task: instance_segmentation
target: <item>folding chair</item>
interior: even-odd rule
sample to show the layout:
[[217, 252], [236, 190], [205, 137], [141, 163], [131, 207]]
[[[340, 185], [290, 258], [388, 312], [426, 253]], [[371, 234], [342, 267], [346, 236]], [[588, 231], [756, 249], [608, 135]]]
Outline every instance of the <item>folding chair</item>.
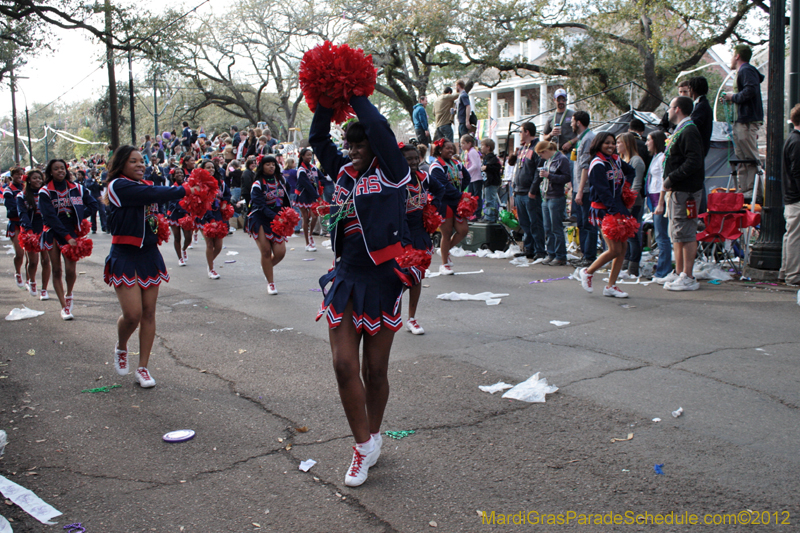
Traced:
[[757, 226], [760, 222], [760, 213], [744, 210], [744, 194], [729, 192], [714, 192], [708, 195], [708, 211], [698, 216], [705, 222], [705, 229], [697, 234], [697, 240], [699, 245], [698, 252], [706, 256], [711, 260], [729, 264], [739, 275], [740, 271], [734, 260], [738, 257], [746, 261], [749, 250], [749, 243], [747, 238], [741, 241], [743, 234], [742, 229]]

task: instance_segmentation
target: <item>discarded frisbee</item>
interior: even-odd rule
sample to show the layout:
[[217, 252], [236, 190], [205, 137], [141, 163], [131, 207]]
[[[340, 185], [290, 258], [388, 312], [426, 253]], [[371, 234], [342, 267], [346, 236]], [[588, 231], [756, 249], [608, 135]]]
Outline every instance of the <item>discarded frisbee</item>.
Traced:
[[163, 436], [163, 440], [166, 442], [176, 443], [179, 442], [184, 442], [192, 439], [195, 435], [195, 431], [186, 429], [187, 430], [181, 430], [173, 431], [168, 433]]

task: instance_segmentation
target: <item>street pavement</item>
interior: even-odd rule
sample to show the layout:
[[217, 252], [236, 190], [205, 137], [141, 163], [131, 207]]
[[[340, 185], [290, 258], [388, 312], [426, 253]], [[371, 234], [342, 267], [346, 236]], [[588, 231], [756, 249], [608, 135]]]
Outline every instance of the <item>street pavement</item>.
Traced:
[[[728, 282], [685, 294], [666, 291], [657, 285], [624, 285], [631, 297], [623, 301], [585, 293], [573, 279], [529, 284], [570, 275], [568, 267], [515, 267], [506, 259], [456, 258], [455, 271], [480, 273], [426, 279], [417, 317], [426, 335], [396, 334], [390, 367], [391, 392], [383, 430], [416, 432], [398, 441], [385, 437], [382, 456], [361, 488], [343, 485], [353, 442], [336, 392], [325, 323], [314, 321], [321, 299], [317, 280], [331, 265], [332, 253], [321, 246], [316, 254], [304, 252], [302, 238], [290, 238], [287, 257], [276, 269], [277, 296], [268, 296], [255, 244], [239, 230], [225, 240], [217, 281], [207, 279], [203, 243], [189, 251], [189, 265], [180, 269], [171, 242], [162, 248], [172, 280], [161, 286], [157, 314], [158, 331], [150, 367], [158, 386], [146, 391], [134, 384], [133, 375], [117, 376], [112, 361], [119, 307], [112, 289], [102, 283], [102, 268], [111, 237], [94, 234], [95, 254], [79, 263], [73, 322], [61, 321], [57, 299], [41, 303], [15, 287], [10, 254], [0, 262], [0, 304], [3, 314], [23, 305], [46, 312], [38, 318], [0, 324], [0, 426], [9, 436], [0, 474], [30, 489], [61, 512], [57, 526], [44, 526], [14, 505], [0, 505], [15, 532], [60, 531], [66, 524], [81, 523], [88, 533], [297, 531], [302, 532], [468, 532], [525, 530], [620, 531], [745, 531], [757, 526], [703, 526], [705, 514], [724, 513], [751, 522], [771, 520], [761, 530], [791, 530], [800, 519], [797, 506], [800, 384], [797, 292], [784, 287]], [[521, 382], [537, 372], [560, 389], [543, 403], [530, 404], [480, 392], [478, 385]], [[700, 525], [578, 524], [580, 514], [697, 514]], [[437, 300], [438, 293], [507, 293], [500, 305]], [[165, 444], [161, 435], [177, 429], [194, 429], [197, 437], [185, 443]], [[537, 513], [570, 514], [569, 524], [536, 526]], [[106, 393], [84, 393], [83, 389], [122, 384]], [[306, 474], [297, 468], [307, 458], [318, 461]], [[503, 525], [504, 516], [513, 522], [518, 512], [527, 525]], [[135, 336], [128, 349], [138, 352]]]

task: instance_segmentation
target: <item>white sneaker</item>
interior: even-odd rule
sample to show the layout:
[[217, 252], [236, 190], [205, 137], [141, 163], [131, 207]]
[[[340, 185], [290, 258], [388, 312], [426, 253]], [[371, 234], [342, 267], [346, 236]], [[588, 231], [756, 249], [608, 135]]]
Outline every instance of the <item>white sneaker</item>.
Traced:
[[375, 434], [371, 434], [375, 447], [377, 451], [372, 454], [373, 460], [369, 466], [371, 467], [375, 465], [381, 453], [381, 449], [383, 441], [382, 436], [379, 432]]
[[593, 292], [592, 283], [593, 274], [589, 274], [586, 268], [583, 268], [580, 270], [581, 282], [582, 287], [588, 292], [591, 293]]
[[618, 279], [625, 280], [637, 279], [636, 277], [631, 275], [628, 271], [621, 271], [618, 275]]
[[699, 282], [694, 278], [689, 278], [686, 274], [682, 272], [678, 278], [678, 279], [670, 283], [665, 283], [664, 286], [665, 289], [673, 291], [693, 291], [699, 289]]
[[25, 288], [25, 284], [21, 275], [19, 274], [15, 274], [15, 281], [18, 288]]
[[114, 365], [115, 369], [119, 375], [124, 375], [128, 374], [129, 369], [127, 357], [128, 353], [127, 350], [120, 350], [117, 343], [115, 346]]
[[[186, 250], [182, 250], [182, 257], [184, 262], [187, 262], [188, 260], [188, 254]], [[188, 247], [191, 248], [191, 245]]]
[[186, 262], [183, 258], [179, 258], [179, 264], [178, 262], [179, 267], [181, 267], [186, 266]]
[[268, 283], [268, 287], [267, 291], [269, 295], [274, 295], [278, 294], [278, 292], [276, 288], [274, 283]]
[[674, 270], [664, 277], [659, 278], [654, 276], [653, 281], [656, 283], [662, 285], [667, 283], [671, 283], [677, 280], [679, 276], [677, 274]]
[[415, 335], [424, 335], [424, 330], [417, 322], [415, 318], [412, 317], [408, 319], [407, 324], [406, 324], [408, 331]]
[[34, 297], [38, 296], [37, 290], [35, 282], [26, 282], [28, 289], [30, 295]]
[[49, 300], [50, 298], [47, 290], [43, 289], [40, 291], [39, 298], [42, 301]]
[[213, 269], [212, 269], [208, 271], [208, 277], [213, 280], [219, 279], [220, 277], [220, 275]]
[[136, 372], [136, 378], [138, 382], [142, 388], [149, 388], [154, 387], [156, 383], [150, 374], [146, 367], [139, 367]]
[[381, 451], [379, 446], [376, 446], [373, 439], [373, 450], [365, 454], [358, 450], [358, 446], [353, 446], [354, 453], [352, 461], [345, 478], [345, 484], [351, 487], [355, 487], [359, 486], [365, 482], [367, 478], [369, 468], [376, 463]]
[[71, 314], [73, 309], [74, 298], [73, 295], [68, 295], [70, 296], [65, 296], [65, 299], [69, 313]]
[[62, 319], [66, 321], [68, 320], [72, 320], [74, 317], [71, 313], [69, 309], [66, 307], [62, 309], [60, 314]]
[[193, 244], [198, 244], [199, 242], [199, 236], [197, 231], [195, 231], [193, 235]]
[[439, 270], [439, 274], [442, 275], [452, 275], [455, 273], [454, 272], [451, 265], [449, 264], [443, 264], [445, 265], [440, 265]]
[[604, 287], [603, 292], [603, 296], [621, 298], [627, 298], [628, 294], [622, 291], [615, 285], [610, 287]]
[[[193, 243], [190, 242], [186, 249], [193, 249]], [[184, 255], [184, 259], [186, 256], [186, 250], [183, 250]]]
[[310, 244], [305, 246], [305, 251], [308, 252], [315, 252], [317, 251], [316, 247], [312, 244]]

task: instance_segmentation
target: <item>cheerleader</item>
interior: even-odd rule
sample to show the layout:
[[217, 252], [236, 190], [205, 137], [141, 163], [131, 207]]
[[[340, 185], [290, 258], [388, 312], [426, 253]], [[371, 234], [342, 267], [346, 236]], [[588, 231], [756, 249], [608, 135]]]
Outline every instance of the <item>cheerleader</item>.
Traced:
[[[406, 145], [400, 148], [410, 168], [411, 179], [407, 186], [406, 216], [409, 228], [412, 248], [425, 251], [432, 256], [433, 252], [433, 245], [429, 234], [425, 228], [423, 220], [423, 211], [428, 202], [428, 195], [429, 191], [435, 196], [442, 196], [444, 192], [438, 181], [430, 179], [427, 173], [419, 170], [419, 166], [421, 158], [418, 150], [414, 146]], [[407, 329], [414, 335], [424, 335], [424, 330], [418, 323], [415, 317], [421, 293], [421, 281], [424, 277], [426, 270], [411, 266], [410, 270], [413, 279], [413, 283], [409, 290], [409, 317], [407, 323]]]
[[[192, 150], [191, 150], [184, 153], [180, 160], [180, 167], [184, 175], [184, 179], [188, 178], [196, 167], [196, 159]], [[184, 249], [183, 258], [185, 264], [188, 260], [188, 257], [185, 252], [185, 250], [194, 248], [194, 244], [198, 244], [199, 240], [197, 224], [198, 220], [195, 220], [195, 228], [190, 231], [192, 238], [188, 240], [188, 244]]]
[[455, 144], [443, 138], [434, 142], [433, 156], [437, 159], [430, 166], [430, 177], [441, 185], [441, 193], [434, 199], [444, 220], [441, 226], [441, 246], [440, 251], [442, 262], [438, 272], [443, 275], [453, 275], [452, 262], [449, 252], [451, 248], [458, 245], [468, 232], [468, 225], [467, 220], [457, 215], [457, 209], [461, 198], [462, 184], [469, 182], [470, 177], [467, 171], [458, 161], [453, 158], [456, 152]]
[[7, 211], [7, 217], [9, 221], [7, 227], [6, 236], [11, 239], [15, 253], [14, 259], [15, 275], [15, 282], [19, 288], [25, 288], [25, 283], [21, 274], [23, 262], [25, 255], [23, 250], [20, 245], [19, 240], [20, 217], [18, 211], [16, 198], [22, 192], [23, 186], [23, 169], [20, 167], [15, 167], [10, 170], [11, 181], [3, 191], [4, 204]]
[[268, 294], [273, 295], [278, 293], [274, 284], [273, 269], [285, 256], [287, 238], [274, 234], [271, 227], [271, 223], [283, 207], [291, 207], [288, 190], [277, 161], [273, 156], [265, 156], [259, 161], [251, 191], [251, 201], [245, 231], [254, 238], [261, 253], [261, 264], [263, 272], [268, 282]]
[[139, 327], [139, 366], [136, 372], [136, 379], [143, 388], [155, 387], [155, 381], [147, 368], [156, 330], [155, 315], [160, 282], [170, 280], [166, 267], [158, 248], [158, 203], [183, 198], [187, 192], [185, 187], [157, 187], [143, 180], [145, 168], [143, 155], [133, 146], [126, 145], [118, 148], [109, 162], [105, 202], [108, 206], [108, 227], [112, 235], [112, 245], [105, 263], [104, 280], [115, 289], [123, 313], [117, 321], [118, 339], [115, 349], [114, 365], [118, 374], [125, 375], [129, 372], [128, 351], [128, 340]]
[[61, 247], [67, 244], [76, 246], [82, 219], [88, 218], [97, 208], [97, 202], [83, 186], [67, 180], [68, 170], [67, 163], [60, 159], [53, 159], [46, 165], [44, 185], [39, 189], [38, 205], [42, 215], [44, 226], [42, 237], [42, 251], [47, 250], [50, 257], [54, 288], [62, 308], [60, 317], [65, 320], [73, 320], [73, 289], [76, 279], [76, 263], [64, 256], [64, 268], [66, 283], [66, 293], [62, 280]]
[[[223, 220], [222, 209], [225, 205], [229, 205], [231, 200], [231, 194], [230, 189], [225, 182], [220, 176], [218, 165], [212, 160], [207, 160], [202, 163], [201, 167], [217, 180], [219, 189], [218, 195], [213, 204], [211, 209], [205, 214], [201, 222], [204, 224], [214, 221], [223, 222], [225, 226], [229, 228], [229, 224]], [[224, 237], [210, 237], [204, 233], [206, 245], [206, 257], [208, 268], [208, 277], [215, 280], [221, 278], [214, 268], [214, 260], [220, 253], [222, 249]]]
[[300, 151], [299, 156], [301, 162], [297, 172], [297, 188], [295, 191], [297, 198], [295, 205], [300, 208], [302, 221], [302, 227], [306, 245], [305, 250], [308, 252], [316, 252], [312, 231], [316, 225], [318, 217], [316, 212], [314, 212], [310, 209], [312, 204], [319, 199], [319, 173], [316, 167], [311, 164], [314, 154], [311, 148], [305, 148]]
[[[317, 318], [326, 317], [340, 398], [356, 443], [351, 464], [344, 479], [347, 486], [359, 486], [366, 480], [369, 468], [375, 464], [380, 454], [382, 441], [380, 428], [389, 393], [387, 370], [394, 333], [402, 327], [401, 308], [403, 285], [396, 273], [396, 258], [403, 253], [402, 242], [408, 242], [408, 227], [405, 215], [406, 193], [405, 186], [410, 180], [408, 164], [398, 148], [396, 139], [387, 121], [365, 96], [352, 96], [350, 103], [360, 121], [350, 124], [345, 136], [350, 148], [347, 158], [339, 152], [329, 135], [333, 110], [317, 105], [310, 130], [309, 141], [325, 169], [338, 175], [331, 210], [331, 240], [335, 257], [334, 268], [319, 280], [323, 288], [332, 281]], [[359, 348], [363, 342], [363, 369], [360, 362]]]
[[[37, 235], [40, 243], [43, 230], [43, 219], [38, 206], [39, 190], [44, 182], [44, 177], [40, 170], [33, 169], [26, 176], [23, 191], [18, 194], [16, 200], [21, 229], [30, 231]], [[51, 274], [50, 258], [47, 252], [26, 251], [28, 288], [30, 294], [42, 300], [49, 300], [47, 288]], [[40, 290], [37, 294], [36, 274], [39, 261], [41, 262], [42, 270], [42, 285]]]
[[[192, 236], [192, 230], [182, 228], [179, 221], [189, 214], [179, 204], [178, 199], [169, 203], [167, 209], [167, 219], [172, 231], [174, 248], [179, 260], [178, 263], [179, 267], [186, 266], [188, 259], [188, 255], [186, 250], [190, 247]], [[172, 187], [177, 188], [182, 188], [185, 176], [183, 168], [179, 167], [174, 169]], [[181, 238], [183, 235], [183, 245]]]
[[[611, 132], [597, 134], [590, 147], [590, 154], [593, 158], [589, 170], [590, 194], [591, 192], [590, 222], [600, 230], [604, 216], [619, 214], [626, 216], [630, 214], [623, 201], [622, 192], [625, 182], [632, 182], [635, 176], [635, 169], [616, 154], [616, 138]], [[608, 262], [612, 262], [608, 283], [603, 290], [603, 295], [608, 297], [627, 298], [628, 294], [622, 291], [615, 285], [622, 266], [627, 247], [627, 239], [620, 241], [614, 240], [604, 233], [607, 249], [588, 267], [580, 270], [582, 287], [588, 292], [593, 292], [592, 283], [593, 274]]]

